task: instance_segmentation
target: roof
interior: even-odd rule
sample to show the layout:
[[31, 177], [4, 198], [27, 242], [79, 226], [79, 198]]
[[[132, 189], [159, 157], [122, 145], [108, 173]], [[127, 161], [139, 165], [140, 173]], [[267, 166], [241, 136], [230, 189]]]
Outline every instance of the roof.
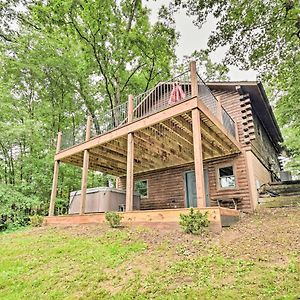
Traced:
[[213, 89], [225, 91], [236, 91], [239, 86], [243, 94], [249, 94], [252, 107], [255, 112], [260, 120], [271, 140], [278, 150], [282, 149], [281, 148], [280, 143], [283, 142], [283, 138], [279, 128], [278, 124], [274, 115], [273, 111], [261, 82], [251, 81], [231, 81], [227, 82], [206, 82], [206, 83], [210, 89]]

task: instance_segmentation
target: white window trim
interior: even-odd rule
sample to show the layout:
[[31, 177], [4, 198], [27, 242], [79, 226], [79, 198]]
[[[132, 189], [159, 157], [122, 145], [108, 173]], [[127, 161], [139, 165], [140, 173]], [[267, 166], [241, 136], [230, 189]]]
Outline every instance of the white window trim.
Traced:
[[[216, 185], [217, 191], [224, 190], [234, 190], [238, 189], [237, 174], [236, 166], [235, 162], [231, 161], [233, 162], [224, 163], [220, 164], [215, 167], [215, 171]], [[225, 168], [228, 167], [232, 167], [233, 169], [233, 175], [235, 179], [235, 186], [233, 187], [221, 187], [220, 182], [220, 175], [219, 171], [221, 168]]]

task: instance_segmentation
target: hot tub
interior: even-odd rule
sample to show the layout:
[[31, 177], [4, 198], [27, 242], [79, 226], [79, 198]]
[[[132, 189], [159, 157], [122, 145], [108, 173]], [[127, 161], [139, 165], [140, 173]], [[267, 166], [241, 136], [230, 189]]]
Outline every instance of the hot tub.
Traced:
[[[126, 195], [125, 191], [120, 189], [105, 187], [99, 187], [87, 189], [86, 201], [85, 210], [86, 213], [103, 212], [112, 211], [125, 211]], [[81, 191], [74, 191], [70, 193], [69, 214], [75, 214], [79, 213], [80, 199], [81, 195]], [[140, 196], [135, 193], [133, 201], [133, 210], [140, 210]]]

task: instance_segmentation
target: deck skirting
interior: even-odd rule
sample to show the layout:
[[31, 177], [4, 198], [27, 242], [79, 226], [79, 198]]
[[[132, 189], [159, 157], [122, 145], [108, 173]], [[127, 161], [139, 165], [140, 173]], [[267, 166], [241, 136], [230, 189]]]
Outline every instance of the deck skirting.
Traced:
[[[133, 225], [161, 228], [174, 228], [179, 227], [179, 223], [180, 213], [189, 213], [189, 208], [182, 208], [180, 209], [148, 210], [144, 210], [128, 212], [118, 212], [122, 217], [122, 223], [127, 226], [135, 226]], [[210, 222], [209, 229], [214, 232], [220, 232], [224, 226], [228, 226], [239, 219], [239, 211], [231, 209], [219, 207], [208, 207], [206, 208], [195, 208], [203, 213], [208, 212], [208, 218]], [[105, 217], [105, 213], [89, 213], [91, 214], [78, 215], [80, 214], [69, 215], [53, 216], [45, 217], [44, 221], [44, 225], [74, 225], [85, 224], [106, 223]]]

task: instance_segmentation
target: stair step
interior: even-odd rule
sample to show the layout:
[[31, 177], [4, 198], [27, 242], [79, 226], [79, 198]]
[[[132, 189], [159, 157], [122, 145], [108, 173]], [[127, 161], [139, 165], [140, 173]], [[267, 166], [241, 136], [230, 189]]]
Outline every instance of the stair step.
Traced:
[[271, 197], [259, 198], [258, 203], [259, 201], [260, 206], [265, 207], [271, 208], [280, 207], [295, 207], [299, 206], [300, 208], [300, 195], [295, 195], [291, 196], [285, 196]]

